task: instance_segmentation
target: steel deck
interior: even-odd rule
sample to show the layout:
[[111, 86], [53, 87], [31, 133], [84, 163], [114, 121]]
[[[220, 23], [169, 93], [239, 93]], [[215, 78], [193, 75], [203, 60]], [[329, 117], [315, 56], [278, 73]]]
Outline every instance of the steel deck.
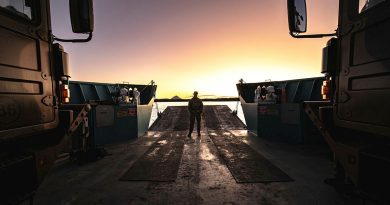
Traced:
[[[123, 181], [119, 179], [150, 150], [168, 136], [173, 136], [181, 138], [186, 136], [188, 123], [185, 119], [185, 111], [173, 122], [181, 122], [181, 131], [177, 131], [171, 120], [161, 118], [160, 122], [169, 123], [153, 127], [159, 131], [150, 131], [142, 137], [123, 143], [110, 145], [106, 148], [110, 155], [94, 163], [82, 165], [76, 165], [69, 162], [63, 162], [55, 167], [40, 187], [35, 198], [35, 204], [168, 204], [269, 204], [273, 205], [288, 204], [341, 204], [362, 204], [362, 200], [349, 197], [343, 197], [331, 187], [323, 182], [325, 178], [332, 176], [332, 166], [330, 154], [325, 146], [316, 146], [292, 145], [269, 141], [255, 136], [243, 128], [239, 129], [242, 124], [229, 129], [229, 124], [236, 117], [223, 108], [216, 106], [212, 106], [204, 110], [209, 109], [213, 111], [219, 125], [217, 130], [214, 125], [209, 129], [206, 112], [202, 125], [201, 137], [194, 136], [190, 139], [184, 140], [181, 158], [176, 160], [180, 160], [175, 181], [170, 182], [144, 181]], [[237, 183], [212, 139], [218, 133], [234, 136], [236, 140], [247, 145], [246, 149], [250, 149], [264, 157], [291, 177], [295, 181], [285, 182], [255, 183]], [[152, 172], [158, 172], [157, 168], [153, 168]], [[169, 129], [163, 131], [164, 126]], [[240, 153], [229, 153], [233, 155]]]

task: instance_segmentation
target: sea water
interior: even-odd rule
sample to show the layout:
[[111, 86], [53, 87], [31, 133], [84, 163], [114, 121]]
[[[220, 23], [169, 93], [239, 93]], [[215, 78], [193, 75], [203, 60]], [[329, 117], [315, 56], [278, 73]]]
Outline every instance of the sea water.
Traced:
[[[157, 114], [158, 112], [162, 112], [169, 106], [187, 106], [188, 104], [188, 102], [155, 102], [153, 106], [151, 117], [149, 125], [149, 128], [157, 118], [158, 115]], [[233, 111], [237, 110], [237, 115], [244, 124], [246, 123], [244, 117], [244, 116], [241, 105], [239, 101], [235, 101], [215, 102], [211, 102], [207, 101], [202, 103], [205, 105], [226, 105]]]

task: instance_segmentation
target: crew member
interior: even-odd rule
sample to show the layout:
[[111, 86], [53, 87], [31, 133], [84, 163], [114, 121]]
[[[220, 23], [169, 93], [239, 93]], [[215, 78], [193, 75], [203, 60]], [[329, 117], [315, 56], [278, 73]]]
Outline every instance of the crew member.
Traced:
[[275, 90], [274, 86], [269, 86], [265, 89], [267, 89], [266, 100], [267, 101], [269, 101], [276, 102], [277, 98], [277, 95], [275, 94]]
[[188, 105], [188, 109], [190, 114], [190, 126], [188, 136], [190, 138], [193, 131], [195, 119], [196, 119], [197, 123], [197, 131], [199, 137], [200, 135], [200, 130], [201, 124], [200, 126], [201, 120], [201, 115], [203, 111], [203, 105], [202, 101], [198, 98], [198, 93], [196, 90], [193, 94], [193, 98], [189, 101]]
[[134, 103], [134, 104], [139, 105], [140, 103], [140, 93], [136, 87], [133, 89], [133, 95], [134, 99], [133, 97]]
[[255, 88], [255, 93], [254, 102], [257, 103], [260, 99], [261, 101], [261, 87], [259, 86], [257, 86], [256, 90]]
[[128, 103], [128, 91], [127, 87], [124, 87], [120, 89], [120, 102], [124, 103], [127, 100]]

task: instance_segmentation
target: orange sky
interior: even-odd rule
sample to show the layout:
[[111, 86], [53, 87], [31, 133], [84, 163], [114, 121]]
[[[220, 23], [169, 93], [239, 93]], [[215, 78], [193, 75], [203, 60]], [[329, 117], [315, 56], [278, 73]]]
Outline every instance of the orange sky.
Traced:
[[[321, 52], [328, 39], [293, 39], [288, 33], [286, 0], [130, 0], [94, 0], [95, 16], [95, 30], [92, 42], [81, 44], [63, 44], [70, 57], [72, 80], [116, 83], [124, 81], [134, 83], [146, 84], [153, 79], [158, 85], [157, 98], [169, 98], [175, 95], [188, 98], [195, 89], [202, 95], [237, 96], [235, 85], [241, 77], [247, 82], [259, 82], [267, 79], [278, 80], [320, 76]], [[337, 26], [338, 1], [334, 0], [320, 1], [308, 0], [308, 33], [333, 33]], [[52, 0], [54, 34], [60, 37], [74, 36], [70, 31], [66, 1]]]

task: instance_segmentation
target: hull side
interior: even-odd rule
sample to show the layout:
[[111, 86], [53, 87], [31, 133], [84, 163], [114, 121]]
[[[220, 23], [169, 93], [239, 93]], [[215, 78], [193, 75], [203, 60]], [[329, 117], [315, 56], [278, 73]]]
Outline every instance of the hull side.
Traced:
[[247, 103], [241, 96], [239, 97], [244, 115], [248, 131], [252, 132], [257, 135], [258, 130], [257, 129], [257, 117], [258, 119], [257, 112], [257, 103]]
[[147, 131], [149, 127], [149, 124], [151, 116], [153, 106], [154, 102], [154, 98], [153, 97], [147, 105], [138, 105], [137, 108], [137, 114], [138, 132], [138, 137], [143, 136]]
[[[304, 143], [308, 142], [313, 143], [322, 142], [320, 135], [308, 119], [303, 113], [302, 103], [306, 101], [322, 101], [321, 89], [322, 81], [326, 79], [323, 77], [317, 77], [315, 78], [310, 78], [281, 81], [274, 81], [255, 83], [245, 83], [241, 82], [236, 85], [238, 92], [247, 126], [249, 131], [253, 132], [257, 135], [272, 140], [296, 143]], [[258, 86], [263, 87], [274, 86], [277, 99], [273, 102], [261, 101], [258, 103], [254, 103], [254, 98], [255, 90]], [[262, 93], [264, 96], [266, 93]]]

